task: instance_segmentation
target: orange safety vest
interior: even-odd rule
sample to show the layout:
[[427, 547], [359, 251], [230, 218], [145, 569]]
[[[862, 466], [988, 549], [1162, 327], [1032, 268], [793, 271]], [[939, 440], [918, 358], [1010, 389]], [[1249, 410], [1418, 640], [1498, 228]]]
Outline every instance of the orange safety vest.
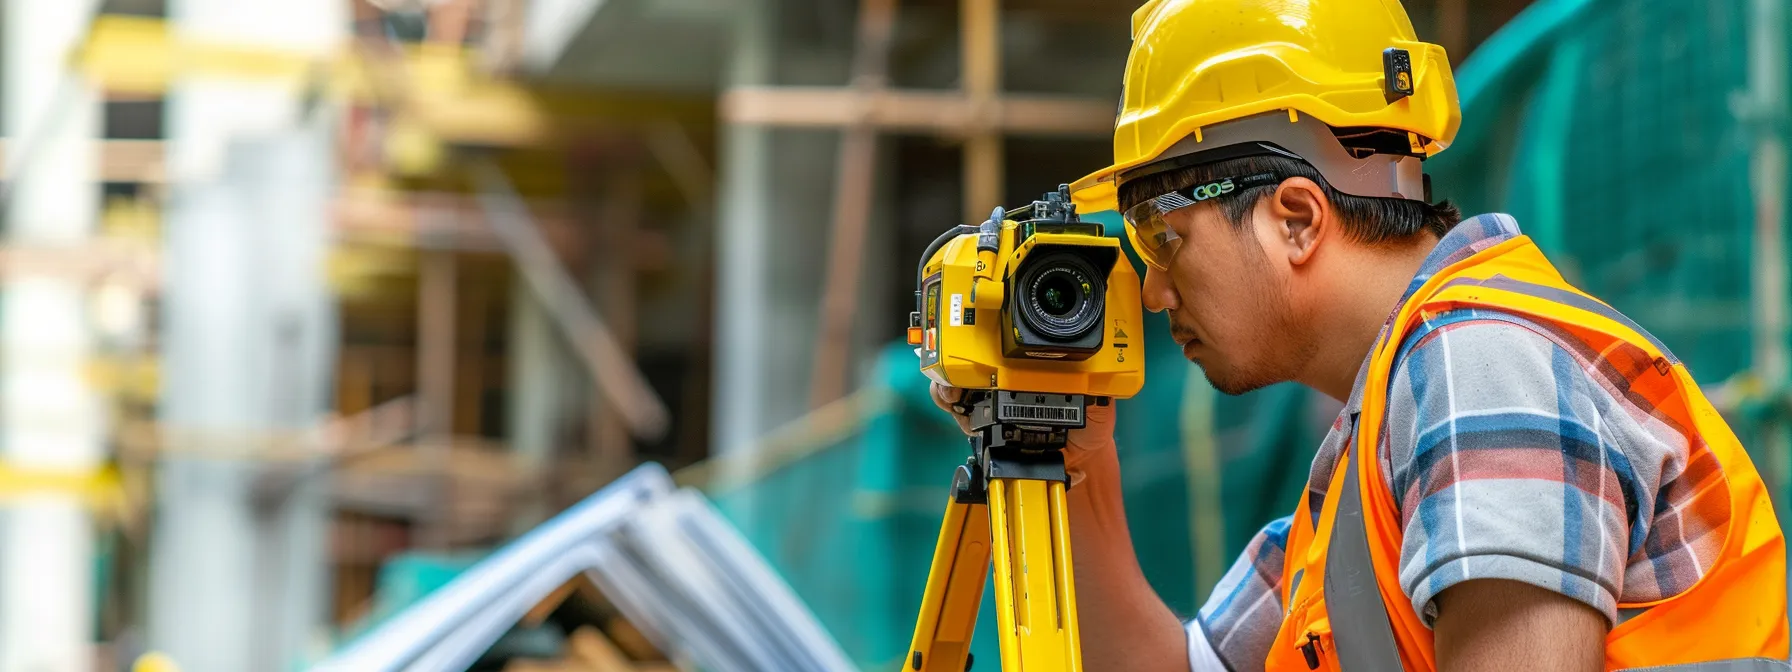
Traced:
[[1721, 466], [1730, 496], [1730, 519], [1722, 549], [1704, 576], [1683, 593], [1654, 602], [1618, 604], [1622, 614], [1637, 614], [1610, 630], [1605, 643], [1607, 670], [1696, 664], [1674, 670], [1787, 670], [1788, 636], [1784, 540], [1764, 485], [1741, 444], [1681, 364], [1629, 319], [1566, 283], [1528, 237], [1520, 236], [1483, 250], [1438, 272], [1407, 300], [1369, 359], [1355, 439], [1334, 470], [1315, 528], [1307, 499], [1302, 496], [1287, 543], [1280, 595], [1287, 607], [1282, 626], [1266, 660], [1266, 669], [1274, 671], [1339, 670], [1343, 672], [1435, 671], [1433, 634], [1414, 611], [1397, 578], [1403, 534], [1395, 501], [1382, 475], [1377, 450], [1388, 394], [1390, 371], [1400, 344], [1421, 322], [1443, 312], [1466, 308], [1486, 308], [1559, 327], [1599, 353], [1622, 343], [1639, 348], [1652, 357], [1657, 374], [1637, 376], [1630, 389], [1688, 432], [1693, 451], [1708, 450]]

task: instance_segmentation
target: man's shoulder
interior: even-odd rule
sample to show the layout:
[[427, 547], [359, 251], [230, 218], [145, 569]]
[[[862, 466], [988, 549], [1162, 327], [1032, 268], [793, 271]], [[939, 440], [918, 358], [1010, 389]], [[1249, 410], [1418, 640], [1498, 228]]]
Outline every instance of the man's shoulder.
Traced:
[[1388, 395], [1388, 419], [1396, 426], [1408, 424], [1423, 428], [1465, 414], [1478, 414], [1491, 421], [1493, 411], [1555, 412], [1561, 392], [1584, 386], [1586, 373], [1566, 348], [1541, 325], [1508, 313], [1476, 309], [1452, 311], [1434, 317], [1408, 336], [1394, 362]]
[[[1530, 360], [1523, 355], [1552, 356], [1559, 351], [1572, 355], [1574, 343], [1559, 329], [1515, 313], [1487, 307], [1473, 307], [1445, 311], [1425, 320], [1405, 336], [1395, 357], [1395, 369], [1410, 366], [1415, 361], [1437, 365], [1484, 361], [1490, 364], [1504, 363], [1517, 364]], [[1553, 357], [1545, 357], [1541, 362], [1550, 363]]]

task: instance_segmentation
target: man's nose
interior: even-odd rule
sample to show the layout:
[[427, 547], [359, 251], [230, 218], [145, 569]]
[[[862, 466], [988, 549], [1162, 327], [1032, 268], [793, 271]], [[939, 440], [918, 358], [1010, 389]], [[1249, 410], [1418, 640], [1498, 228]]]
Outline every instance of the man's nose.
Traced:
[[1178, 298], [1174, 289], [1165, 272], [1148, 267], [1142, 287], [1141, 296], [1144, 307], [1151, 312], [1156, 313], [1168, 310], [1174, 310], [1179, 307]]

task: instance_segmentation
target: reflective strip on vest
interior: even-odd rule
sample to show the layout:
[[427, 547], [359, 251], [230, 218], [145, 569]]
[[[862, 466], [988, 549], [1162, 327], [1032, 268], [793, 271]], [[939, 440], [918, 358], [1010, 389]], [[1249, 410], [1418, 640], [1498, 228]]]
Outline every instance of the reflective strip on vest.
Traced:
[[1784, 672], [1792, 669], [1792, 663], [1766, 658], [1747, 658], [1663, 666], [1657, 666], [1642, 668], [1628, 668], [1616, 672]]
[[1329, 611], [1345, 617], [1331, 619], [1334, 644], [1341, 669], [1346, 672], [1365, 670], [1399, 672], [1403, 669], [1386, 608], [1379, 591], [1370, 553], [1355, 459], [1347, 452], [1341, 460], [1345, 469], [1326, 561], [1324, 588]]

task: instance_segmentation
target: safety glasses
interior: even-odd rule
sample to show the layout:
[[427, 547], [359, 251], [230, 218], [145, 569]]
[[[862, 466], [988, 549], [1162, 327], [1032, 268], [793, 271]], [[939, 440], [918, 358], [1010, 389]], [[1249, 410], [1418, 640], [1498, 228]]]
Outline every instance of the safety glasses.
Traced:
[[1171, 213], [1213, 199], [1261, 186], [1273, 186], [1280, 183], [1282, 178], [1274, 172], [1263, 172], [1239, 177], [1230, 177], [1213, 180], [1144, 200], [1123, 213], [1127, 236], [1136, 254], [1150, 267], [1160, 271], [1166, 271], [1182, 244], [1182, 240], [1169, 225], [1166, 218]]

